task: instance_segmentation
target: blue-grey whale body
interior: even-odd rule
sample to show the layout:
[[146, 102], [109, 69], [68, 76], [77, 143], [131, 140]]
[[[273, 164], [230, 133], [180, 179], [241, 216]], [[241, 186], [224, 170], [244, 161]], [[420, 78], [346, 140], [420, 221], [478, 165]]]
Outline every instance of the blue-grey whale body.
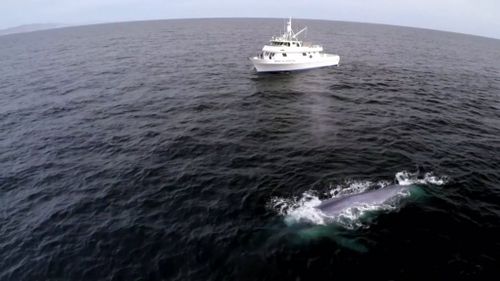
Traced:
[[339, 214], [345, 210], [349, 208], [362, 206], [367, 204], [372, 205], [382, 204], [396, 197], [401, 192], [409, 190], [412, 185], [401, 185], [395, 184], [383, 188], [377, 189], [355, 194], [351, 194], [338, 197], [326, 200], [322, 202], [317, 206], [315, 208], [319, 209], [322, 213], [328, 216], [334, 216]]

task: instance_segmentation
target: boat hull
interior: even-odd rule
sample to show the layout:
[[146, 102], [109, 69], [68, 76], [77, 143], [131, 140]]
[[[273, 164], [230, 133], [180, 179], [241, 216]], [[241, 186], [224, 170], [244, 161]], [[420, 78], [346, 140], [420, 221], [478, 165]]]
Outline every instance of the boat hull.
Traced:
[[313, 60], [292, 60], [280, 61], [263, 59], [258, 57], [254, 57], [250, 58], [257, 72], [280, 72], [295, 71], [311, 69], [338, 65], [341, 58], [337, 55], [324, 54], [317, 59]]

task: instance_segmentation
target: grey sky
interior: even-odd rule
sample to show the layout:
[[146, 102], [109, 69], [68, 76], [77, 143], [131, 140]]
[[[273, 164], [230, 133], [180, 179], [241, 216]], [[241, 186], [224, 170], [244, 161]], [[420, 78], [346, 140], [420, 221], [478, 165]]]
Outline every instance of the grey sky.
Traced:
[[91, 23], [155, 19], [213, 17], [288, 17], [325, 19], [392, 24], [452, 31], [500, 38], [500, 0], [494, 0], [240, 0], [99, 0], [0, 0], [0, 29], [20, 25], [35, 23], [87, 24]]

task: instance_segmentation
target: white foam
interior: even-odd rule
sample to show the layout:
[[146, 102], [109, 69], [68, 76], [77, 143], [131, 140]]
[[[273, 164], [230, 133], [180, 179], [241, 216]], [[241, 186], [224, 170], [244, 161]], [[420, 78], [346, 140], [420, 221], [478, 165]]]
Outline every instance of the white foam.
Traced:
[[411, 173], [407, 171], [403, 171], [396, 173], [396, 181], [401, 185], [423, 184], [442, 185], [446, 184], [448, 181], [448, 177], [444, 176], [436, 176], [431, 172], [425, 173], [423, 177], [419, 177], [418, 173]]
[[360, 218], [369, 212], [380, 211], [388, 211], [396, 209], [396, 206], [388, 204], [362, 204], [364, 205], [359, 205], [355, 207], [348, 208], [335, 217], [331, 217], [331, 221], [338, 223], [349, 229], [363, 227], [364, 225], [360, 220]]
[[361, 193], [366, 191], [369, 189], [374, 187], [378, 188], [382, 188], [392, 183], [389, 181], [380, 181], [376, 182], [368, 181], [364, 181], [348, 180], [341, 184], [337, 185], [334, 187], [330, 186], [330, 191], [325, 194], [331, 196], [329, 197], [333, 198], [340, 196], [351, 194]]
[[299, 199], [295, 198], [290, 199], [282, 198], [273, 198], [271, 201], [271, 207], [278, 211], [279, 214], [285, 216], [285, 222], [288, 224], [292, 224], [302, 222], [307, 222], [321, 225], [325, 224], [324, 218], [319, 210], [314, 207], [318, 206], [322, 201], [310, 191], [304, 193]]

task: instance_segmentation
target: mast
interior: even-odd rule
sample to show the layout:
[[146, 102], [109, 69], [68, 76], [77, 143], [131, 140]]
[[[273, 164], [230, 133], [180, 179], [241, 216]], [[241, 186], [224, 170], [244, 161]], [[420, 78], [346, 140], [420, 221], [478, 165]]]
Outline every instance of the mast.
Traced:
[[283, 39], [288, 40], [294, 40], [298, 39], [298, 35], [307, 30], [307, 27], [303, 28], [303, 29], [296, 33], [293, 31], [292, 26], [292, 21], [291, 16], [286, 23], [285, 31], [283, 35], [282, 36]]
[[291, 16], [286, 24], [286, 28], [284, 33], [282, 37], [286, 40], [292, 40], [294, 37], [294, 33], [292, 29], [292, 23]]

